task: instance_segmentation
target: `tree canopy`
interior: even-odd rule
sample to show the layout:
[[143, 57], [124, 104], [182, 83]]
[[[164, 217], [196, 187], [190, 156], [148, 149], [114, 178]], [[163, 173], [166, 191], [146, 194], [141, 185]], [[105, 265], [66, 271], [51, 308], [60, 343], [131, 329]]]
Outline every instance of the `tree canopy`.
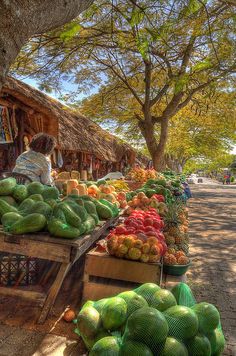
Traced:
[[[63, 80], [74, 80], [78, 85], [78, 90], [88, 91], [95, 86], [99, 86], [104, 106], [110, 101], [120, 107], [120, 111], [127, 120], [136, 121], [136, 125], [144, 138], [156, 169], [162, 166], [170, 119], [191, 102], [197, 102], [200, 97], [204, 98], [212, 93], [220, 82], [224, 81], [226, 88], [231, 75], [236, 72], [235, 53], [235, 20], [234, 7], [221, 1], [191, 0], [181, 0], [177, 2], [172, 0], [155, 1], [151, 0], [97, 0], [91, 7], [74, 21], [60, 29], [34, 39], [23, 50], [14, 69], [21, 73], [36, 73], [47, 89]], [[156, 126], [160, 127], [160, 135], [156, 136]], [[107, 110], [106, 118], [109, 118], [111, 110]], [[130, 103], [127, 111], [126, 103]]]
[[93, 0], [40, 0], [23, 0], [19, 1], [15, 0], [9, 1], [0, 1], [0, 91], [10, 66], [14, 61], [20, 50], [32, 36], [41, 33], [54, 29], [70, 21], [91, 4]]

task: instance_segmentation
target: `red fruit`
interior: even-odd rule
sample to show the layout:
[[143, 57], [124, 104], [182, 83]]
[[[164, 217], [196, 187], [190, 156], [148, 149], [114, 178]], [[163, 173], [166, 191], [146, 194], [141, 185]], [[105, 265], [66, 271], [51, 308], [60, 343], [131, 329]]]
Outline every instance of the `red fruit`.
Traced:
[[118, 234], [125, 234], [126, 230], [126, 227], [124, 226], [117, 226], [115, 230], [115, 233]]
[[143, 227], [139, 227], [136, 231], [136, 234], [143, 233], [145, 233], [145, 229]]
[[153, 219], [148, 217], [146, 219], [145, 217], [144, 224], [146, 226], [153, 226]]
[[147, 240], [147, 238], [146, 234], [142, 233], [137, 233], [137, 237], [144, 242], [148, 241]]
[[158, 239], [158, 233], [154, 231], [149, 231], [144, 233], [148, 236], [156, 237], [154, 238]]
[[127, 227], [125, 234], [126, 235], [134, 234], [136, 230], [136, 229], [132, 227]]
[[156, 229], [154, 227], [150, 226], [145, 226], [145, 232], [150, 232], [148, 231], [152, 232], [156, 232]]

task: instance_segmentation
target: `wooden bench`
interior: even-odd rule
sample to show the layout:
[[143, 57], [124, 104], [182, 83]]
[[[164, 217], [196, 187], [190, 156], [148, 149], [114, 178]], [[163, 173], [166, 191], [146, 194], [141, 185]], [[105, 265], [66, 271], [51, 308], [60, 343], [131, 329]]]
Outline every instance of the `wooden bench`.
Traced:
[[66, 276], [73, 264], [85, 253], [90, 249], [93, 245], [117, 219], [116, 217], [105, 222], [101, 222], [90, 235], [86, 235], [75, 239], [69, 239], [55, 238], [50, 236], [46, 233], [19, 235], [12, 235], [4, 232], [0, 228], [0, 253], [3, 252], [14, 254], [18, 254], [54, 262], [54, 267], [57, 262], [60, 266], [56, 273], [55, 278], [49, 289], [46, 292], [37, 286], [23, 287], [10, 287], [0, 286], [0, 295], [9, 296], [13, 296], [30, 300], [42, 306], [42, 309], [37, 323], [44, 323], [55, 301], [59, 291]]

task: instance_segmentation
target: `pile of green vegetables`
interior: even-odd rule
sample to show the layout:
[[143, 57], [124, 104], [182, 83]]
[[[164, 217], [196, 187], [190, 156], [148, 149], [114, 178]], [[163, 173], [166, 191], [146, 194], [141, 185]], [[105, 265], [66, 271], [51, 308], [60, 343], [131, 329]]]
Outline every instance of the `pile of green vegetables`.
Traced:
[[123, 292], [114, 297], [99, 300], [95, 302], [89, 301], [85, 303], [78, 315], [76, 332], [81, 336], [89, 352], [89, 356], [129, 356], [133, 355], [152, 356], [221, 356], [225, 345], [224, 336], [220, 324], [220, 315], [215, 306], [206, 302], [196, 303], [190, 288], [184, 283], [177, 284], [171, 291], [161, 289], [158, 285], [151, 283], [145, 283], [133, 291]]
[[166, 175], [166, 177], [165, 178], [163, 174], [163, 178], [155, 179], [150, 179], [140, 188], [132, 192], [127, 192], [126, 197], [127, 201], [133, 200], [131, 199], [140, 192], [143, 192], [149, 198], [156, 194], [164, 196], [165, 200], [166, 203], [170, 203], [174, 200], [174, 196], [175, 194], [179, 194], [181, 195], [183, 193], [182, 180], [177, 178], [177, 176]]
[[4, 231], [14, 234], [22, 234], [43, 231], [47, 231], [53, 236], [67, 238], [74, 238], [90, 232], [94, 230], [95, 226], [99, 224], [101, 220], [106, 220], [118, 215], [119, 211], [117, 207], [111, 203], [105, 200], [97, 200], [86, 195], [84, 196], [70, 195], [62, 200], [60, 198], [58, 188], [46, 186], [38, 182], [33, 182], [26, 185], [21, 185], [17, 184], [15, 178], [10, 177], [0, 181], [0, 217]]

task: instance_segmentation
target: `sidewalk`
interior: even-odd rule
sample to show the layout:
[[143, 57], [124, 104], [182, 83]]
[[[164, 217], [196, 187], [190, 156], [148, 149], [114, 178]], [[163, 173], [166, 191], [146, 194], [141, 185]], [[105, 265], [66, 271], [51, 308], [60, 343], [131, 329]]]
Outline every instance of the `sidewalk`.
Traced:
[[197, 185], [192, 188], [194, 198], [189, 202], [191, 248], [192, 266], [188, 274], [188, 282], [193, 289], [196, 297], [198, 301], [207, 301], [216, 305], [221, 313], [221, 318], [223, 329], [227, 342], [227, 346], [224, 355], [231, 356], [236, 356], [236, 218], [236, 187], [210, 186], [205, 186]]

